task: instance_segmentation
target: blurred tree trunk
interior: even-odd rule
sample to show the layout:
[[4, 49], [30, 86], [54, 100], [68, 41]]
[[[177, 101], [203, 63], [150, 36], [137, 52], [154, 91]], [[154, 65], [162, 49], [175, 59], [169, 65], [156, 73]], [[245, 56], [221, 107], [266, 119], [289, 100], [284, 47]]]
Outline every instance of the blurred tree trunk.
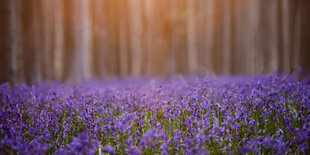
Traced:
[[64, 67], [64, 53], [63, 55], [64, 49], [64, 20], [63, 22], [64, 14], [64, 8], [62, 0], [54, 0], [53, 12], [54, 14], [54, 23], [53, 27], [54, 27], [53, 31], [54, 35], [54, 51], [53, 49], [54, 58], [52, 64], [53, 62], [54, 73], [53, 78], [58, 80], [62, 80]]
[[268, 7], [269, 5], [269, 12], [270, 12], [268, 16], [270, 25], [269, 30], [270, 31], [269, 36], [265, 39], [269, 39], [269, 52], [271, 53], [270, 57], [271, 59], [269, 60], [270, 64], [269, 68], [269, 72], [273, 72], [277, 70], [279, 66], [279, 53], [278, 53], [280, 49], [278, 48], [280, 47], [279, 42], [279, 25], [278, 27], [279, 21], [278, 22], [279, 13], [279, 6], [277, 1], [276, 0], [274, 1], [270, 1]]
[[276, 71], [277, 68], [278, 70], [279, 64], [279, 52], [278, 54], [279, 46], [279, 23], [278, 19], [279, 15], [279, 6], [277, 1], [262, 0], [260, 3], [261, 3], [260, 12], [259, 19], [260, 17], [260, 42], [259, 46], [261, 50], [264, 64], [263, 71], [265, 73], [270, 73]]
[[230, 60], [231, 64], [231, 74], [235, 75], [236, 73], [237, 75], [237, 61], [238, 57], [237, 55], [238, 51], [236, 49], [237, 46], [236, 45], [237, 41], [235, 37], [236, 35], [236, 26], [237, 12], [236, 8], [237, 4], [234, 0], [231, 4], [230, 9], [231, 15], [230, 13], [231, 23], [231, 34], [230, 38], [231, 42], [231, 55]]
[[214, 22], [214, 31], [213, 36], [212, 36], [214, 40], [213, 57], [213, 62], [214, 70], [216, 74], [221, 74], [223, 70], [222, 71], [223, 59], [223, 32], [224, 28], [223, 21], [223, 8], [224, 0], [215, 0], [214, 3]]
[[92, 3], [93, 11], [93, 15], [92, 19], [93, 19], [92, 23], [93, 39], [93, 71], [95, 76], [98, 77], [103, 78], [108, 77], [107, 67], [108, 65], [108, 55], [109, 49], [108, 38], [107, 13], [106, 4], [107, 4], [106, 0], [93, 0], [93, 5]]
[[12, 3], [11, 7], [12, 11], [11, 22], [12, 23], [11, 28], [14, 33], [14, 37], [12, 41], [12, 64], [13, 74], [11, 78], [11, 80], [15, 82], [15, 83], [23, 81], [24, 74], [22, 70], [22, 64], [21, 45], [21, 0], [12, 0], [11, 3]]
[[157, 75], [167, 75], [166, 68], [166, 63], [169, 57], [170, 56], [168, 56], [171, 51], [169, 51], [170, 45], [169, 47], [170, 43], [171, 25], [170, 6], [171, 5], [166, 5], [168, 1], [164, 0], [158, 0], [154, 5], [155, 8], [159, 8], [159, 10], [155, 11], [154, 12], [154, 22], [158, 26], [153, 26], [155, 31], [154, 34], [156, 37], [156, 47], [159, 49], [154, 49], [154, 51], [157, 50], [156, 53], [154, 62], [155, 66], [154, 67], [155, 73], [157, 73]]
[[72, 73], [73, 64], [74, 58], [76, 54], [75, 50], [75, 46], [74, 37], [75, 39], [74, 33], [75, 33], [74, 29], [74, 25], [75, 25], [73, 16], [76, 8], [75, 9], [74, 4], [75, 0], [65, 0], [67, 1], [62, 1], [63, 3], [64, 16], [63, 21], [63, 26], [64, 26], [63, 30], [64, 34], [63, 33], [64, 39], [64, 55], [63, 53], [64, 59], [63, 57], [64, 66], [62, 76], [63, 74], [63, 80], [70, 80], [70, 76]]
[[[282, 0], [278, 0], [277, 17], [277, 28], [278, 38], [277, 42], [278, 48], [277, 52], [279, 53], [277, 55], [278, 59], [277, 70], [281, 73], [284, 68], [284, 64], [283, 57], [284, 57], [283, 38], [283, 25], [284, 25], [283, 21], [283, 16], [282, 12], [284, 1]], [[289, 63], [290, 62], [286, 62], [284, 63]]]
[[206, 0], [206, 11], [205, 9], [206, 15], [206, 31], [205, 36], [206, 34], [205, 48], [205, 52], [204, 56], [205, 58], [205, 62], [204, 64], [206, 68], [206, 73], [211, 74], [215, 73], [214, 72], [213, 59], [212, 60], [213, 56], [214, 52], [213, 53], [214, 47], [214, 38], [213, 38], [215, 30], [214, 25], [214, 0]]
[[245, 61], [243, 57], [242, 42], [243, 42], [242, 33], [242, 21], [243, 23], [242, 17], [244, 8], [242, 4], [242, 0], [237, 0], [233, 3], [235, 3], [235, 17], [234, 30], [235, 34], [234, 39], [235, 39], [234, 44], [235, 49], [236, 53], [235, 52], [236, 57], [235, 62], [235, 72], [239, 74], [240, 74], [243, 72], [244, 62]]
[[245, 37], [245, 50], [247, 53], [247, 59], [248, 65], [246, 73], [249, 74], [253, 74], [259, 70], [258, 68], [257, 70], [258, 65], [257, 65], [260, 60], [260, 54], [261, 56], [259, 49], [260, 48], [258, 42], [258, 35], [259, 15], [259, 1], [255, 0], [252, 0], [248, 1], [247, 13], [246, 19], [247, 29]]
[[147, 54], [146, 63], [146, 73], [147, 75], [151, 75], [153, 70], [153, 56], [154, 52], [153, 48], [154, 48], [153, 44], [155, 43], [153, 32], [154, 27], [153, 26], [154, 24], [158, 24], [153, 22], [153, 9], [155, 9], [154, 7], [153, 0], [145, 0], [145, 9], [146, 27], [146, 50]]
[[43, 13], [42, 11], [43, 7], [42, 7], [44, 2], [41, 0], [35, 0], [32, 2], [34, 2], [30, 9], [32, 9], [33, 13], [33, 23], [32, 28], [34, 35], [34, 51], [32, 51], [34, 58], [34, 76], [32, 80], [30, 80], [34, 83], [43, 81], [44, 76], [43, 78], [44, 73], [42, 71], [43, 67], [41, 59], [43, 59], [43, 54], [42, 49], [44, 48], [43, 41], [44, 36], [43, 32], [43, 28], [42, 23]]
[[195, 0], [187, 0], [187, 44], [188, 60], [189, 72], [190, 74], [194, 74], [198, 72], [198, 65], [197, 52], [195, 30], [195, 19], [196, 16], [195, 11]]
[[292, 48], [291, 47], [294, 42], [294, 40], [290, 39], [294, 37], [289, 35], [292, 30], [291, 25], [290, 23], [291, 13], [290, 7], [289, 0], [283, 0], [282, 4], [281, 5], [281, 13], [282, 23], [279, 24], [283, 27], [281, 28], [282, 32], [282, 36], [281, 40], [283, 47], [282, 63], [283, 71], [287, 73], [289, 73], [292, 67], [292, 62], [290, 58], [290, 53], [295, 51], [291, 51]]
[[170, 28], [171, 30], [169, 36], [170, 34], [169, 40], [170, 38], [170, 52], [168, 61], [166, 64], [168, 65], [167, 69], [168, 71], [168, 75], [184, 74], [188, 74], [190, 69], [189, 62], [190, 61], [188, 53], [189, 46], [188, 29], [188, 13], [187, 0], [171, 0], [170, 7], [170, 12], [171, 24]]
[[108, 7], [107, 9], [109, 17], [108, 20], [108, 30], [109, 46], [110, 50], [109, 55], [109, 75], [112, 76], [119, 76], [120, 74], [120, 41], [119, 14], [119, 5], [123, 2], [121, 2], [117, 0], [109, 0], [107, 5]]
[[300, 28], [299, 30], [300, 23], [300, 19], [298, 15], [299, 15], [298, 4], [300, 2], [296, 1], [289, 1], [290, 3], [290, 22], [291, 30], [290, 32], [291, 40], [293, 43], [290, 50], [290, 58], [292, 62], [292, 66], [291, 70], [293, 71], [298, 68], [299, 64], [300, 50], [299, 52], [300, 42], [300, 36], [299, 38], [300, 32]]
[[206, 30], [205, 32], [206, 24], [208, 24], [204, 21], [207, 19], [206, 16], [206, 1], [204, 0], [196, 0], [195, 3], [195, 16], [196, 14], [195, 21], [195, 31], [196, 41], [195, 45], [197, 50], [197, 71], [195, 74], [203, 75], [206, 74], [206, 67], [204, 64], [204, 62], [206, 58], [199, 55], [204, 55], [205, 51], [205, 45], [204, 45], [206, 41]]
[[53, 8], [57, 6], [55, 6], [54, 5], [54, 3], [58, 1], [40, 0], [41, 4], [41, 11], [40, 16], [41, 26], [40, 24], [41, 30], [41, 34], [42, 47], [40, 50], [41, 55], [40, 56], [39, 60], [41, 65], [42, 79], [48, 80], [51, 79], [53, 74], [54, 76], [55, 70], [53, 63], [55, 60], [54, 54], [55, 54], [54, 50], [55, 46], [54, 41], [55, 41], [54, 36], [55, 36], [53, 23], [55, 23], [54, 18], [54, 12]]
[[127, 27], [128, 29], [128, 15], [127, 17], [128, 8], [127, 1], [124, 1], [118, 4], [119, 10], [118, 8], [119, 14], [118, 18], [119, 20], [119, 37], [120, 55], [120, 75], [123, 76], [129, 75], [128, 74], [129, 65], [128, 61], [129, 53], [128, 48], [129, 50], [128, 41], [128, 36], [127, 38], [128, 33], [126, 32], [128, 32]]
[[260, 47], [262, 51], [263, 61], [263, 70], [262, 68], [261, 72], [268, 72], [269, 68], [270, 59], [268, 47], [267, 37], [269, 32], [268, 27], [268, 25], [269, 21], [267, 17], [268, 17], [268, 8], [264, 5], [266, 4], [268, 0], [261, 0], [260, 3], [260, 23], [259, 27], [261, 28], [260, 31]]
[[80, 1], [75, 1], [74, 5], [75, 9], [75, 12], [74, 12], [76, 16], [73, 16], [74, 20], [75, 36], [74, 34], [75, 45], [74, 52], [75, 50], [76, 54], [74, 58], [74, 66], [73, 64], [71, 79], [74, 81], [82, 81], [87, 80], [91, 78], [91, 42], [90, 21], [90, 9], [89, 11], [90, 5], [90, 1], [88, 0], [78, 0]]
[[91, 61], [92, 63], [91, 56], [91, 41], [90, 22], [89, 0], [83, 0], [77, 1], [69, 0], [64, 2], [64, 8], [65, 12], [64, 21], [64, 34], [65, 38], [64, 43], [64, 48], [65, 52], [64, 59], [65, 63], [64, 78], [68, 80], [77, 81], [81, 81], [89, 79], [91, 76]]
[[129, 13], [131, 21], [130, 22], [130, 28], [131, 34], [130, 32], [131, 38], [131, 60], [132, 74], [133, 76], [137, 76], [141, 74], [142, 68], [142, 48], [142, 31], [143, 27], [142, 22], [142, 16], [141, 18], [142, 13], [142, 9], [141, 2], [137, 0], [129, 0]]
[[299, 9], [300, 27], [300, 66], [302, 66], [306, 71], [310, 71], [310, 30], [310, 17], [309, 19], [310, 11], [310, 1], [308, 0], [299, 0]]
[[17, 39], [16, 30], [17, 32], [16, 26], [17, 28], [16, 22], [18, 21], [16, 18], [16, 4], [15, 6], [16, 0], [12, 0], [8, 1], [4, 0], [5, 1], [0, 1], [0, 24], [0, 37], [0, 84], [4, 83], [5, 82], [16, 82], [17, 58], [17, 49], [15, 48], [17, 43]]
[[21, 42], [21, 46], [24, 70], [25, 81], [29, 83], [32, 83], [41, 81], [41, 68], [39, 59], [40, 57], [41, 42], [40, 37], [40, 24], [39, 9], [35, 9], [35, 8], [40, 7], [40, 2], [37, 0], [31, 0], [27, 1], [21, 1], [21, 7], [22, 5], [21, 12], [22, 17], [21, 26], [21, 36], [22, 34]]
[[265, 67], [265, 49], [266, 39], [264, 38], [265, 32], [265, 28], [264, 26], [266, 25], [264, 19], [262, 12], [265, 7], [264, 5], [264, 1], [256, 1], [256, 8], [257, 14], [256, 12], [257, 22], [258, 22], [256, 26], [256, 50], [254, 55], [254, 59], [256, 59], [255, 69], [254, 74], [257, 73], [261, 73], [264, 71]]
[[[168, 61], [166, 61], [166, 74], [169, 75], [176, 74], [176, 67], [177, 69], [176, 62], [176, 52], [178, 51], [177, 46], [178, 48], [177, 38], [178, 40], [177, 31], [179, 29], [179, 25], [177, 23], [176, 25], [178, 18], [178, 9], [177, 4], [178, 4], [177, 0], [171, 0], [170, 2], [169, 15], [170, 13], [169, 22], [169, 44], [170, 48], [168, 49], [169, 51], [167, 55], [168, 59]], [[181, 52], [180, 50], [179, 52]]]
[[231, 73], [231, 51], [232, 49], [231, 44], [232, 46], [231, 37], [231, 25], [232, 23], [230, 13], [231, 15], [231, 9], [232, 1], [230, 0], [225, 0], [227, 1], [223, 2], [223, 40], [223, 48], [222, 69], [223, 73], [227, 75]]

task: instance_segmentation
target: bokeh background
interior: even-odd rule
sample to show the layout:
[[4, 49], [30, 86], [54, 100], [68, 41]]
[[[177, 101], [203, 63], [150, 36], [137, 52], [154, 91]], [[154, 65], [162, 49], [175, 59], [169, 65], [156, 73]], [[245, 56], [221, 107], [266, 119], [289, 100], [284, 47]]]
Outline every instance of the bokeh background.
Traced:
[[0, 0], [0, 82], [27, 82], [31, 83], [58, 80], [78, 82], [94, 78], [103, 79], [116, 77], [155, 76], [200, 75], [222, 74], [227, 75], [248, 75], [260, 73], [271, 73], [277, 71], [288, 73], [294, 72], [299, 67], [309, 71], [310, 35], [310, 4], [309, 0]]

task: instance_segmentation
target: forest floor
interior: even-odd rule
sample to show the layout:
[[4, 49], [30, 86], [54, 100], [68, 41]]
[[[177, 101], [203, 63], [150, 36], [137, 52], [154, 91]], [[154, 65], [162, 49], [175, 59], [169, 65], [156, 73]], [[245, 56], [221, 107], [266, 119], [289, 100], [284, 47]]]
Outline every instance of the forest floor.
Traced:
[[220, 154], [224, 152], [231, 153], [244, 153], [251, 152], [256, 154], [265, 153], [279, 154], [292, 153], [310, 153], [310, 81], [306, 78], [298, 79], [294, 76], [258, 75], [249, 77], [239, 76], [222, 76], [171, 78], [140, 78], [111, 80], [106, 82], [91, 81], [81, 84], [65, 84], [61, 83], [11, 86], [3, 83], [0, 87], [0, 154], [5, 153], [39, 154], [50, 153], [62, 154], [69, 153], [103, 154], [101, 153], [118, 154]]

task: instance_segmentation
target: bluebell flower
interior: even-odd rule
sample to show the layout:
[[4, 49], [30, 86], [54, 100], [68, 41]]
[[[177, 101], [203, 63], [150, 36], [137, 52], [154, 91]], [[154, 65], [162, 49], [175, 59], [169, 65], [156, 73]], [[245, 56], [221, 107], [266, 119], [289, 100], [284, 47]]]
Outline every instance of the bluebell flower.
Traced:
[[139, 147], [134, 146], [130, 146], [126, 151], [127, 154], [130, 155], [141, 155], [142, 153], [142, 152], [139, 148]]
[[264, 138], [262, 143], [265, 147], [272, 148], [273, 146], [273, 138], [272, 138], [269, 136], [265, 136], [265, 138]]
[[107, 145], [102, 148], [103, 151], [106, 151], [111, 154], [115, 154], [115, 148], [110, 145]]

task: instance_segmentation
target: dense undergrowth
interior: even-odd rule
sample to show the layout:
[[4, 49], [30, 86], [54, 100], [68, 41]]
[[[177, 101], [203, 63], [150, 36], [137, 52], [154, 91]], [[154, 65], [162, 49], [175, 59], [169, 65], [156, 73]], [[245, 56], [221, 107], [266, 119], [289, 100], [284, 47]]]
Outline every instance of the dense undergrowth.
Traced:
[[121, 80], [113, 80], [101, 83], [94, 81], [81, 84], [64, 84], [60, 83], [48, 84], [38, 84], [33, 86], [23, 85], [10, 86], [6, 84], [0, 85], [0, 154], [10, 153], [29, 154], [72, 154], [101, 154], [105, 153], [114, 154], [199, 154], [244, 153], [251, 152], [255, 154], [266, 153], [276, 154], [293, 153], [310, 153], [310, 83], [308, 78], [298, 79], [291, 76], [258, 75], [250, 77], [183, 77], [166, 79], [160, 78], [140, 78]]

